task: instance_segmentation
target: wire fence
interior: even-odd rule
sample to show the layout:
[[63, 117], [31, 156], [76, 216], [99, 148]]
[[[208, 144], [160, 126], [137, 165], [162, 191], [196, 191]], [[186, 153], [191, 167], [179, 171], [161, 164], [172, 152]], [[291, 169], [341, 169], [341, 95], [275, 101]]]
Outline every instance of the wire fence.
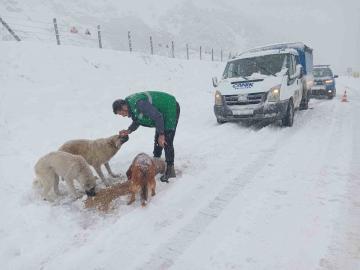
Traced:
[[92, 26], [86, 26], [65, 21], [59, 21], [54, 18], [53, 21], [48, 22], [40, 20], [33, 20], [29, 18], [21, 18], [13, 16], [0, 17], [0, 37], [3, 40], [12, 40], [17, 37], [22, 40], [49, 42], [61, 45], [71, 45], [89, 47], [93, 47], [134, 52], [140, 52], [148, 54], [166, 56], [171, 58], [192, 59], [197, 59], [209, 61], [225, 61], [237, 53], [228, 49], [216, 48], [199, 44], [187, 43], [179, 41], [179, 39], [166, 37], [159, 35], [159, 33], [147, 34], [141, 33], [129, 30], [128, 31], [118, 30], [114, 27], [106, 28], [100, 25]]

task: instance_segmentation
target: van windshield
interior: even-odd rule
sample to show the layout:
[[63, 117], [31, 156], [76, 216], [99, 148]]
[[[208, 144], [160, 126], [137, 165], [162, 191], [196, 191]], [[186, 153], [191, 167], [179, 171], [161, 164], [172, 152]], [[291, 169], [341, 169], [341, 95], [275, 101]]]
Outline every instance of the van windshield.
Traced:
[[247, 58], [235, 60], [227, 63], [226, 67], [224, 71], [223, 78], [246, 77], [250, 76], [255, 73], [259, 73], [265, 75], [273, 75], [281, 71], [283, 67], [287, 67], [287, 58], [288, 58], [286, 54], [273, 54], [271, 55], [265, 55], [251, 58]]
[[330, 69], [328, 68], [314, 68], [313, 71], [313, 76], [316, 77], [332, 77], [333, 75]]

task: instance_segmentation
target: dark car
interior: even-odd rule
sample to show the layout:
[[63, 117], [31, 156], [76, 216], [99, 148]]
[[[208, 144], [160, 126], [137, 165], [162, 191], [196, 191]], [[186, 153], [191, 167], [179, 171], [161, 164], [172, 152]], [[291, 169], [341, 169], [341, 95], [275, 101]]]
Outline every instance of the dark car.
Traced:
[[337, 75], [333, 75], [333, 73], [329, 65], [314, 65], [313, 68], [314, 83], [311, 89], [311, 97], [326, 97], [330, 99], [332, 99], [336, 94], [336, 87], [335, 80], [338, 76]]

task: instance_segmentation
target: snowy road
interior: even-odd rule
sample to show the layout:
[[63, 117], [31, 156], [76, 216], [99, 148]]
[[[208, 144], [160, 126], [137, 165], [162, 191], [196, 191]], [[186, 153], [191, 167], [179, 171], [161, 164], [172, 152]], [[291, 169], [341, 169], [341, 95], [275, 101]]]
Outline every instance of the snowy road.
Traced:
[[[269, 269], [332, 269], [353, 270], [360, 268], [360, 141], [360, 80], [338, 78], [338, 96], [331, 100], [311, 100], [310, 110], [297, 112], [293, 128], [283, 128], [273, 125], [259, 129], [232, 123], [218, 125], [212, 111], [213, 95], [210, 83], [211, 76], [220, 74], [223, 65], [207, 62], [173, 60], [164, 58], [67, 47], [61, 48], [24, 44], [28, 53], [20, 46], [0, 45], [9, 51], [0, 65], [1, 100], [0, 117], [0, 139], [1, 143], [0, 164], [0, 201], [2, 218], [0, 225], [0, 257], [6, 269]], [[83, 210], [81, 201], [69, 203], [64, 196], [56, 205], [41, 201], [31, 188], [33, 174], [32, 166], [40, 156], [55, 149], [68, 139], [106, 137], [127, 126], [129, 121], [115, 117], [111, 111], [111, 101], [132, 92], [149, 88], [166, 90], [175, 94], [181, 105], [181, 115], [175, 141], [176, 151], [176, 167], [183, 173], [169, 184], [158, 183], [158, 192], [146, 209], [125, 205], [125, 199], [118, 202], [118, 209], [108, 216]], [[141, 151], [152, 153], [153, 130], [143, 128], [136, 131], [111, 162], [115, 172], [125, 172], [134, 156]], [[349, 103], [339, 102], [345, 86], [348, 86]]]
[[[269, 127], [257, 132], [264, 134], [256, 139], [252, 138], [242, 143], [251, 147], [242, 147], [241, 153], [247, 155], [255, 147], [258, 154], [248, 161], [239, 161], [239, 156], [227, 157], [234, 168], [229, 168], [224, 176], [229, 176], [229, 181], [223, 180], [215, 185], [219, 191], [195, 216], [172, 237], [158, 248], [149, 261], [140, 268], [163, 269], [171, 266], [175, 269], [224, 269], [224, 259], [226, 263], [225, 268], [234, 269], [315, 269], [319, 267], [334, 269], [358, 269], [359, 265], [359, 208], [360, 199], [356, 199], [354, 190], [359, 190], [358, 178], [360, 165], [360, 154], [357, 140], [360, 126], [357, 118], [359, 114], [359, 94], [355, 90], [351, 95], [352, 103], [346, 104], [339, 102], [339, 98], [332, 101], [312, 101], [312, 110], [298, 114], [294, 128], [279, 130]], [[274, 141], [261, 145], [266, 137], [273, 135], [267, 132], [278, 133]], [[206, 156], [217, 156], [219, 152], [215, 151]], [[343, 89], [344, 85], [339, 84], [339, 89]], [[213, 137], [209, 134], [209, 141]]]

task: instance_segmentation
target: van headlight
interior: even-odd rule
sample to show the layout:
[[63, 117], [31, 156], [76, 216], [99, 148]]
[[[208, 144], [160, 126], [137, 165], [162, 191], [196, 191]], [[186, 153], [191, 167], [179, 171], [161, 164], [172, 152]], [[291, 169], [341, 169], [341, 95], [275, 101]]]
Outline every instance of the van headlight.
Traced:
[[218, 91], [216, 91], [215, 94], [215, 105], [223, 105], [221, 93]]
[[271, 88], [268, 92], [268, 96], [267, 98], [268, 102], [276, 102], [280, 100], [280, 89], [281, 85], [277, 85], [277, 86]]
[[331, 79], [327, 80], [325, 80], [325, 84], [332, 84], [333, 82], [333, 80]]

